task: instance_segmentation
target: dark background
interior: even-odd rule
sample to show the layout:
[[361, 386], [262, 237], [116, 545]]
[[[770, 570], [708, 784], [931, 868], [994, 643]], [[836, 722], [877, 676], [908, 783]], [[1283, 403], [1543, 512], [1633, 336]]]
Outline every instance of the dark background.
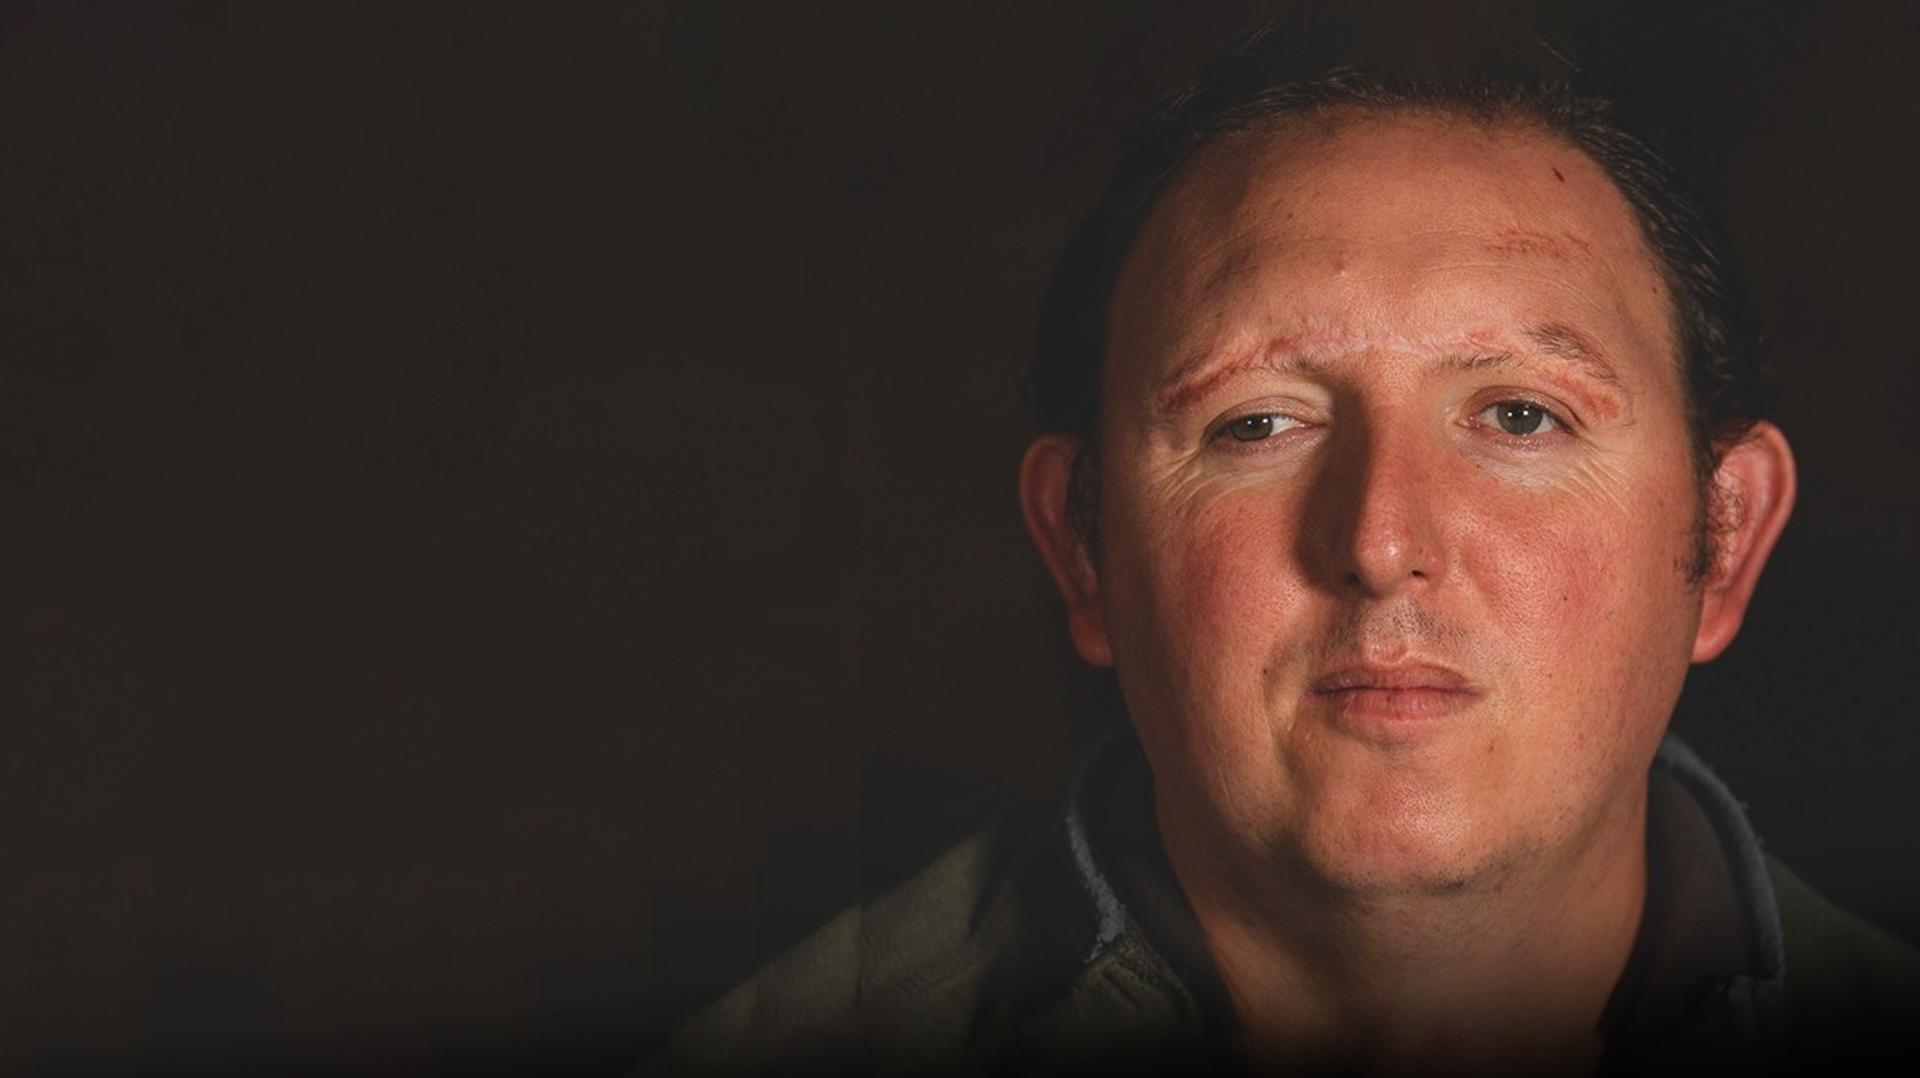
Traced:
[[[992, 818], [1058, 797], [1096, 730], [1097, 681], [1072, 659], [1055, 599], [1018, 522], [1013, 470], [1028, 433], [1018, 385], [1049, 262], [1097, 192], [1121, 125], [1269, 3], [34, 5], [0, 6], [0, 1072], [59, 1073], [332, 1069], [369, 1073], [594, 1073], [630, 1062], [667, 1025], [831, 912]], [[1740, 643], [1690, 685], [1678, 726], [1746, 799], [1760, 834], [1819, 888], [1913, 941], [1920, 933], [1920, 791], [1915, 708], [1916, 298], [1920, 290], [1920, 7], [1644, 2], [1547, 6], [1592, 64], [1639, 89], [1729, 220], [1767, 318], [1803, 493]]]

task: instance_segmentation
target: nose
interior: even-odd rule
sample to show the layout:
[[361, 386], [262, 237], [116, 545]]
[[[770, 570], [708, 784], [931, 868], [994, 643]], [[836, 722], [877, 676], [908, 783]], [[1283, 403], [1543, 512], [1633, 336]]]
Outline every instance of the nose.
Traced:
[[1350, 444], [1339, 446], [1320, 482], [1319, 500], [1322, 516], [1320, 559], [1326, 584], [1338, 590], [1377, 598], [1390, 596], [1405, 588], [1437, 584], [1448, 571], [1449, 554], [1441, 526], [1447, 493], [1440, 454], [1417, 438], [1376, 430], [1355, 432]]

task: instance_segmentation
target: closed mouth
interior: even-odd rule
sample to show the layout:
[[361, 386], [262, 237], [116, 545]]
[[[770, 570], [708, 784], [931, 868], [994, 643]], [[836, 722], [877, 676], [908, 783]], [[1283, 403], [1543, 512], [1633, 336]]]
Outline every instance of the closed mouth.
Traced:
[[1358, 666], [1337, 670], [1318, 679], [1309, 691], [1316, 695], [1324, 695], [1355, 692], [1377, 692], [1390, 694], [1418, 692], [1473, 695], [1478, 692], [1463, 675], [1447, 667], [1431, 664], [1403, 664], [1389, 667], [1379, 666]]

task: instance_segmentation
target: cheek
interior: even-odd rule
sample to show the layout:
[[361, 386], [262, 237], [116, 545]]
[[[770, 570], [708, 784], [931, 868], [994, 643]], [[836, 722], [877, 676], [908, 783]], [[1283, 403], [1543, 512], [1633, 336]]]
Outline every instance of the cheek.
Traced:
[[[1297, 569], [1295, 551], [1291, 549], [1301, 525], [1298, 509], [1281, 491], [1269, 490], [1241, 490], [1194, 502], [1181, 521], [1179, 546], [1168, 550], [1169, 585], [1179, 605], [1182, 623], [1190, 634], [1216, 641], [1270, 634], [1303, 601], [1304, 583]], [[1237, 657], [1265, 661], [1265, 647], [1253, 647]], [[1227, 660], [1235, 656], [1215, 655], [1215, 660]]]
[[1151, 510], [1134, 517], [1141, 522], [1112, 551], [1109, 621], [1122, 622], [1123, 650], [1146, 659], [1135, 668], [1158, 667], [1181, 683], [1174, 691], [1236, 683], [1226, 675], [1230, 667], [1257, 670], [1271, 658], [1273, 627], [1301, 602], [1303, 587], [1293, 568], [1289, 540], [1298, 525], [1291, 502], [1271, 488], [1200, 488], [1181, 492], [1183, 497], [1157, 501]]
[[1149, 589], [1160, 613], [1154, 624], [1142, 626], [1141, 640], [1153, 653], [1138, 655], [1122, 677], [1133, 676], [1127, 697], [1157, 758], [1190, 760], [1183, 773], [1218, 777], [1246, 764], [1263, 773], [1274, 735], [1270, 691], [1276, 672], [1283, 669], [1312, 620], [1304, 615], [1309, 601], [1288, 544], [1298, 521], [1283, 492], [1271, 488], [1215, 490], [1184, 503], [1161, 534]]
[[1522, 503], [1507, 512], [1476, 515], [1472, 532], [1455, 544], [1470, 579], [1481, 582], [1476, 588], [1494, 607], [1494, 625], [1528, 626], [1529, 635], [1538, 635], [1563, 624], [1576, 628], [1583, 619], [1604, 613], [1613, 585], [1618, 550], [1609, 528], [1596, 527], [1590, 516], [1562, 505]]
[[1638, 496], [1619, 498], [1543, 496], [1504, 506], [1504, 512], [1474, 518], [1474, 533], [1459, 545], [1508, 652], [1531, 682], [1579, 714], [1647, 715], [1655, 697], [1676, 691], [1686, 666], [1686, 646], [1692, 635], [1683, 563], [1691, 548], [1691, 500], [1644, 487]]

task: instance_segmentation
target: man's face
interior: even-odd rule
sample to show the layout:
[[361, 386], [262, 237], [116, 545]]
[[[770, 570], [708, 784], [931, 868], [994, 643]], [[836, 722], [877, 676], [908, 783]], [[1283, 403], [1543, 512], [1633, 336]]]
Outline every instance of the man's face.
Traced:
[[1697, 495], [1670, 319], [1671, 300], [1623, 198], [1592, 160], [1546, 135], [1422, 115], [1352, 117], [1228, 139], [1201, 152], [1163, 197], [1129, 257], [1114, 298], [1104, 398], [1097, 619], [1078, 628], [1083, 650], [1113, 661], [1155, 774], [1163, 829], [1183, 848], [1260, 858], [1365, 892], [1444, 889], [1579, 853], [1638, 819], [1647, 767], [1678, 695], [1701, 618], [1701, 592], [1688, 584]]

